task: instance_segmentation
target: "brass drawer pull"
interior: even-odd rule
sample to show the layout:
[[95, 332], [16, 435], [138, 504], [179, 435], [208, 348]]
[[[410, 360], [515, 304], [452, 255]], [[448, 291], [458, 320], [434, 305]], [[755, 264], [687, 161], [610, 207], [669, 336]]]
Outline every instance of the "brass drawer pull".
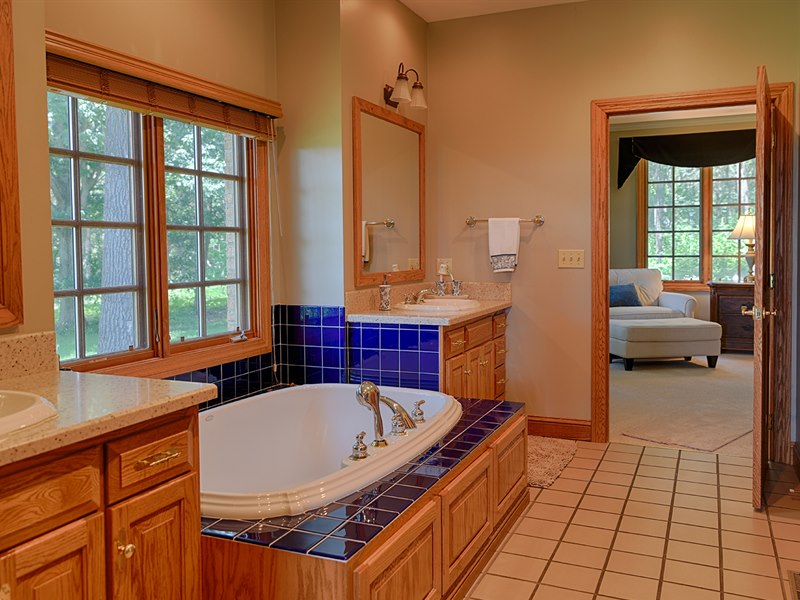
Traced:
[[500, 384], [505, 384], [507, 381], [507, 379], [503, 378], [504, 379], [500, 379], [495, 383]]
[[462, 340], [455, 340], [450, 343], [454, 346], [460, 346], [465, 344], [466, 342], [466, 340]]
[[506, 354], [507, 350], [503, 349], [499, 349], [495, 352], [498, 354]]
[[481, 366], [487, 366], [489, 363], [488, 359], [487, 361], [480, 361], [479, 364]]
[[471, 375], [471, 370], [464, 370], [464, 374], [467, 376]]
[[506, 326], [506, 323], [497, 323], [496, 325], [498, 329], [507, 327]]
[[170, 460], [177, 458], [181, 455], [181, 451], [179, 449], [172, 447], [165, 451], [137, 461], [136, 466], [137, 469], [143, 469], [162, 464]]
[[132, 558], [136, 550], [136, 546], [133, 544], [123, 544], [118, 542], [117, 549], [121, 556], [127, 559]]

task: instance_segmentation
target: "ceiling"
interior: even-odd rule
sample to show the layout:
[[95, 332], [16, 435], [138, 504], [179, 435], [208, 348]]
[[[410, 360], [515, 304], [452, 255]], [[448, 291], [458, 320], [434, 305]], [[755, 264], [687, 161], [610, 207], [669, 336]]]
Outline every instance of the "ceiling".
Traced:
[[550, 5], [586, 1], [584, 0], [399, 0], [428, 23], [432, 22], [525, 9]]

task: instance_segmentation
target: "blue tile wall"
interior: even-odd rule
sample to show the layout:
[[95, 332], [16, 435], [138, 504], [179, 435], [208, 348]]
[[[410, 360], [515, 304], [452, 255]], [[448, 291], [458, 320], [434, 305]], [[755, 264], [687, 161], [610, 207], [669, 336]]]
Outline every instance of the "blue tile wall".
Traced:
[[349, 373], [348, 378], [349, 383], [359, 383], [364, 380], [370, 380], [379, 385], [399, 386], [420, 389], [439, 390], [439, 327], [430, 325], [395, 324], [385, 323], [349, 323], [347, 329], [347, 343]]

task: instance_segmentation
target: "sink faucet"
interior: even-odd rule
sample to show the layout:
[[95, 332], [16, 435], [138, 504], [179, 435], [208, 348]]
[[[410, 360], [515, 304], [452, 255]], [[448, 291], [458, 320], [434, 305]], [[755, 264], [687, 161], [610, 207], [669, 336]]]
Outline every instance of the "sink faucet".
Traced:
[[368, 380], [361, 383], [356, 392], [357, 401], [362, 405], [372, 410], [374, 419], [375, 438], [371, 445], [374, 447], [382, 447], [389, 444], [384, 437], [384, 433], [383, 424], [380, 413], [380, 403], [384, 403], [392, 410], [394, 414], [399, 415], [407, 428], [416, 428], [416, 424], [403, 407], [390, 398], [381, 395], [377, 386]]
[[416, 294], [412, 296], [411, 303], [416, 304], [423, 302], [424, 296], [427, 295], [436, 295], [436, 291], [432, 289], [427, 288], [421, 290]]

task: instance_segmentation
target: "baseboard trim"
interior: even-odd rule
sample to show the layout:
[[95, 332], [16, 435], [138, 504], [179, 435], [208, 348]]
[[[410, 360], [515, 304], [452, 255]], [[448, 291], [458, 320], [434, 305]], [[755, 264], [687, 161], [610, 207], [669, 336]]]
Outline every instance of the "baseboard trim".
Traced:
[[591, 441], [592, 437], [591, 421], [587, 420], [556, 418], [533, 416], [528, 416], [528, 434], [546, 437], [552, 437], [584, 441]]

